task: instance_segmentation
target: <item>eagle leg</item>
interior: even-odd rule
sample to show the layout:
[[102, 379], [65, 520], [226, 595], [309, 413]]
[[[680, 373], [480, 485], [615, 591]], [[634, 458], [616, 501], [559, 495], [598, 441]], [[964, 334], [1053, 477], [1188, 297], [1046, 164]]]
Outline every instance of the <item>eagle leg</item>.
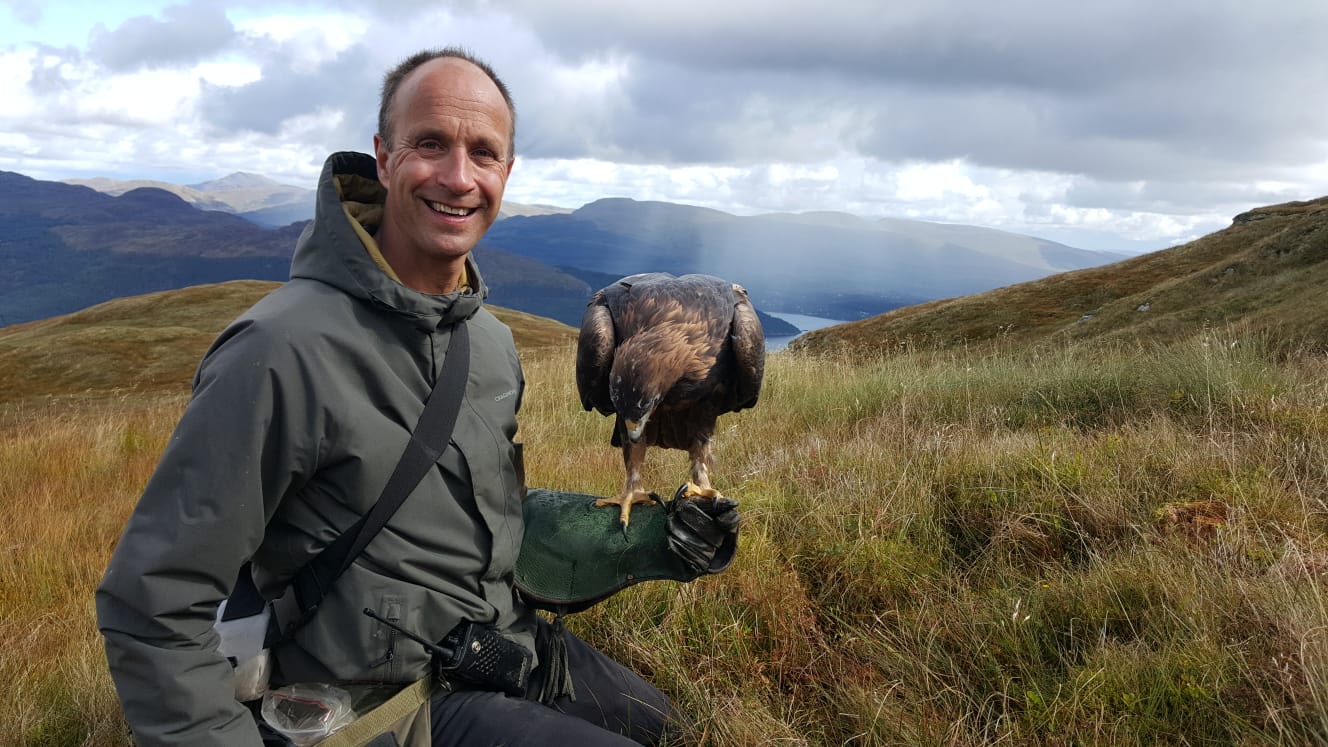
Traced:
[[642, 488], [642, 468], [647, 447], [646, 444], [624, 440], [623, 453], [626, 476], [624, 487], [620, 495], [610, 498], [601, 498], [594, 503], [596, 507], [615, 505], [620, 506], [620, 524], [625, 534], [629, 524], [632, 505], [653, 503], [653, 500], [648, 492]]
[[711, 466], [713, 462], [713, 453], [709, 438], [699, 438], [693, 442], [689, 452], [691, 459], [691, 478], [683, 487], [681, 493], [682, 497], [697, 499], [703, 498], [716, 499], [723, 497], [711, 484], [709, 476]]

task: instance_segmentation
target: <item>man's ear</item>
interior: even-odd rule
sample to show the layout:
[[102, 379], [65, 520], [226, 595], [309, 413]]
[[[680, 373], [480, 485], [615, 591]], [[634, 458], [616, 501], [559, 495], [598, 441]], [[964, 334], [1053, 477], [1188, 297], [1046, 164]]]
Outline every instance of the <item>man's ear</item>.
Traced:
[[388, 187], [390, 180], [388, 170], [390, 152], [386, 142], [381, 135], [376, 133], [373, 137], [373, 141], [376, 161], [377, 165], [377, 175], [379, 180], [383, 187]]

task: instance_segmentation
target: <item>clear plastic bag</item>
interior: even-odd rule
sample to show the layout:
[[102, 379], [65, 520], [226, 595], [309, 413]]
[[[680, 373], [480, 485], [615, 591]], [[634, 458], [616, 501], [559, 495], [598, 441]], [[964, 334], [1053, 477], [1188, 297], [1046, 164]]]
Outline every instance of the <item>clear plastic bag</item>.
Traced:
[[291, 685], [271, 690], [264, 695], [261, 710], [264, 720], [273, 728], [288, 738], [298, 747], [307, 747], [316, 743], [354, 720], [351, 695], [345, 690], [323, 683], [306, 683]]

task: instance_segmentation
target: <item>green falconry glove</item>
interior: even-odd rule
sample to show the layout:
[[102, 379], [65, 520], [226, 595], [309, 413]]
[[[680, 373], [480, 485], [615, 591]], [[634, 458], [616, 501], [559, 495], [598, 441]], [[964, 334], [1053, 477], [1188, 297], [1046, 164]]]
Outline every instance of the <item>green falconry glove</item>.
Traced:
[[598, 496], [532, 488], [524, 501], [525, 534], [515, 572], [515, 583], [526, 602], [537, 608], [562, 613], [579, 612], [631, 585], [650, 580], [691, 581], [703, 574], [720, 572], [731, 563], [736, 551], [739, 520], [736, 501], [727, 499], [694, 501], [676, 496], [672, 501], [636, 507], [629, 530], [624, 533], [615, 512], [595, 507]]

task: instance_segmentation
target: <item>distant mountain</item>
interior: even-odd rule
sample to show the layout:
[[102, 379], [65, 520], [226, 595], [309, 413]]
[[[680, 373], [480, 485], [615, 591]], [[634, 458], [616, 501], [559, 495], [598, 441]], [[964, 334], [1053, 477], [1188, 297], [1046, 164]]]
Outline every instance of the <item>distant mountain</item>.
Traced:
[[565, 214], [573, 212], [573, 209], [554, 206], [536, 204], [532, 205], [514, 202], [504, 199], [498, 218], [500, 220], [515, 216], [532, 217], [530, 216]]
[[193, 189], [206, 193], [250, 194], [255, 193], [290, 191], [295, 191], [307, 193], [311, 190], [281, 184], [267, 177], [247, 172], [234, 172], [224, 177], [187, 186]]
[[728, 278], [747, 287], [756, 303], [765, 309], [843, 319], [855, 319], [940, 297], [962, 295], [1121, 259], [1120, 255], [1086, 251], [1040, 239], [983, 228], [900, 220], [873, 221], [838, 213], [782, 214], [741, 217], [699, 207], [616, 198], [595, 201], [569, 214], [510, 218], [494, 225], [484, 243], [570, 270], [577, 268], [610, 275], [659, 270], [676, 273], [701, 272]]
[[[188, 185], [152, 180], [120, 180], [103, 177], [63, 180], [67, 184], [89, 187], [105, 194], [118, 196], [135, 189], [146, 187], [160, 189], [176, 195], [191, 205], [202, 210], [217, 210], [236, 214], [262, 226], [280, 227], [314, 218], [315, 190], [280, 183], [261, 175], [244, 172], [236, 172], [221, 178]], [[498, 219], [514, 216], [532, 216], [569, 213], [572, 209], [546, 205], [529, 205], [505, 200]]]
[[903, 342], [916, 349], [980, 346], [997, 341], [1006, 346], [1050, 341], [1124, 340], [1179, 341], [1227, 325], [1261, 336], [1274, 347], [1328, 347], [1328, 211], [1328, 196], [1314, 200], [1263, 207], [1235, 216], [1232, 226], [1186, 244], [1097, 268], [1069, 272], [966, 297], [937, 301], [807, 333], [789, 347], [810, 352], [845, 350], [879, 351]]
[[113, 196], [118, 196], [130, 191], [142, 188], [155, 188], [174, 194], [194, 207], [203, 210], [217, 210], [229, 212], [235, 212], [228, 204], [191, 187], [162, 181], [150, 180], [117, 180], [104, 177], [63, 180], [65, 184], [89, 187], [99, 192]]
[[207, 197], [226, 203], [229, 212], [235, 213], [257, 224], [270, 227], [278, 227], [313, 219], [316, 190], [282, 184], [261, 175], [244, 172], [236, 172], [224, 177], [188, 186]]
[[[285, 280], [289, 274], [290, 259], [304, 222], [269, 230], [229, 213], [197, 210], [172, 192], [140, 186], [113, 197], [84, 186], [36, 180], [20, 174], [0, 172], [0, 326], [63, 314], [115, 298], [234, 279]], [[476, 254], [493, 303], [578, 325], [593, 288], [586, 280], [566, 274], [537, 260], [496, 249], [480, 249]], [[243, 191], [256, 181], [243, 175], [197, 186], [227, 192], [227, 186]]]
[[105, 194], [116, 196], [144, 187], [156, 188], [176, 195], [194, 207], [203, 210], [216, 210], [236, 214], [262, 226], [279, 227], [311, 219], [314, 211], [314, 190], [279, 183], [264, 176], [242, 172], [236, 172], [225, 177], [190, 185], [180, 185], [166, 182], [145, 180], [119, 180], [102, 177], [67, 180], [63, 183], [90, 187]]
[[[853, 320], [938, 298], [966, 295], [1070, 270], [1091, 267], [1122, 259], [1121, 255], [1087, 251], [1044, 240], [985, 228], [895, 219], [873, 221], [842, 213], [773, 214], [743, 217], [693, 206], [615, 198], [595, 201], [577, 210], [507, 202], [483, 245], [533, 259], [572, 274], [586, 272], [612, 278], [644, 271], [707, 272], [745, 284], [762, 309]], [[259, 175], [239, 172], [223, 178], [186, 186], [170, 185], [175, 193], [199, 206], [221, 202], [225, 209], [266, 227], [284, 226], [312, 217], [313, 191], [283, 185]], [[570, 321], [568, 299], [560, 299], [561, 309], [542, 306], [539, 310]], [[109, 192], [131, 182], [84, 180]]]
[[35, 180], [19, 174], [0, 172], [0, 325], [56, 315], [121, 296], [238, 278], [284, 278], [298, 229], [273, 230], [264, 229], [229, 213], [196, 210], [174, 194], [154, 188], [137, 188], [115, 197], [81, 186]]
[[[852, 320], [942, 296], [960, 295], [1117, 259], [1109, 255], [988, 229], [907, 221], [869, 221], [845, 214], [821, 213], [740, 217], [714, 210], [664, 203], [606, 198], [570, 212], [546, 206], [507, 204], [512, 216], [495, 222], [476, 254], [494, 303], [578, 325], [590, 292], [622, 276], [645, 271], [706, 272], [746, 285], [770, 335], [796, 333], [795, 329], [763, 313], [767, 310]], [[294, 189], [257, 175], [243, 173], [171, 190], [139, 186], [113, 196], [84, 187], [0, 172], [0, 271], [0, 326], [67, 312], [116, 297], [233, 279], [284, 280], [303, 221], [270, 230], [229, 212], [197, 210], [185, 198], [224, 201], [232, 210], [274, 200]], [[274, 216], [289, 206], [262, 207]]]

